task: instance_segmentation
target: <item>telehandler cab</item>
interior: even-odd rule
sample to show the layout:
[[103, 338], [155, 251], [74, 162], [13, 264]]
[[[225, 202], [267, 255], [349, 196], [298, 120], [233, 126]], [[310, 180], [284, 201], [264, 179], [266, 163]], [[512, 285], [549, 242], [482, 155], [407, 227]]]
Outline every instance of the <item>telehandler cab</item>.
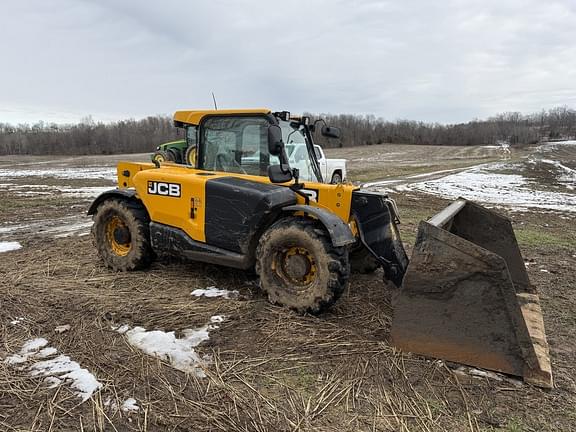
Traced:
[[[345, 290], [352, 270], [369, 271], [382, 266], [385, 279], [394, 287], [391, 337], [393, 345], [408, 351], [524, 377], [526, 381], [544, 387], [552, 387], [551, 367], [538, 295], [530, 283], [509, 219], [461, 198], [421, 225], [409, 262], [396, 227], [399, 221], [395, 202], [386, 195], [365, 191], [350, 184], [325, 185], [316, 159], [311, 131], [317, 126], [307, 118], [263, 109], [177, 111], [173, 122], [197, 143], [193, 167], [171, 163], [117, 163], [118, 188], [101, 194], [92, 204], [88, 212], [95, 219], [92, 232], [99, 255], [111, 269], [125, 271], [147, 268], [158, 253], [242, 269], [256, 268], [261, 288], [271, 301], [301, 312], [318, 313], [333, 304]], [[305, 144], [308, 152], [298, 169], [290, 166], [285, 150], [287, 144]], [[339, 137], [340, 131], [325, 124], [320, 131], [327, 137]]]

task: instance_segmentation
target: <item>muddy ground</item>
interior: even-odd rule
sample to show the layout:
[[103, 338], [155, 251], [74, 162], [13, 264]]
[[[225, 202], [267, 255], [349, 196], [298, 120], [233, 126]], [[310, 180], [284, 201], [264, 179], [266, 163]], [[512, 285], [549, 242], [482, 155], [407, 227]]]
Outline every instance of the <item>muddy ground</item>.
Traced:
[[[552, 360], [556, 388], [546, 391], [501, 375], [484, 377], [456, 371], [458, 366], [397, 351], [389, 345], [390, 288], [382, 282], [382, 274], [354, 276], [346, 293], [333, 309], [319, 317], [301, 316], [269, 304], [259, 291], [256, 278], [248, 274], [211, 265], [157, 261], [149, 270], [127, 274], [110, 272], [99, 260], [88, 234], [90, 219], [83, 216], [91, 199], [100, 189], [113, 185], [113, 166], [122, 156], [70, 158], [0, 158], [0, 242], [19, 242], [22, 248], [0, 254], [0, 430], [125, 430], [240, 431], [248, 430], [357, 431], [453, 431], [474, 430], [539, 431], [576, 430], [576, 342], [576, 294], [576, 253], [575, 212], [520, 206], [497, 207], [512, 219], [532, 283], [539, 289]], [[412, 244], [418, 223], [444, 207], [450, 199], [421, 192], [409, 177], [434, 172], [417, 178], [419, 182], [442, 177], [441, 170], [458, 169], [502, 160], [498, 149], [429, 147], [383, 145], [360, 148], [330, 150], [328, 156], [349, 158], [350, 181], [401, 180], [395, 190], [379, 185], [396, 199], [401, 212], [403, 239]], [[185, 338], [184, 330], [202, 328], [216, 315], [225, 320], [209, 330], [209, 338], [195, 348], [203, 359], [203, 374], [186, 373], [130, 344], [117, 326], [143, 327], [148, 330], [174, 331], [177, 338]], [[69, 379], [51, 388], [42, 375], [31, 376], [30, 362], [7, 362], [32, 338], [41, 338], [95, 377], [101, 385], [84, 403]], [[522, 174], [554, 191], [565, 183], [530, 163]], [[193, 290], [213, 287], [240, 292], [231, 298], [190, 296]], [[572, 149], [553, 152], [567, 168], [575, 169]], [[540, 151], [532, 149], [514, 152], [511, 162], [526, 162]], [[137, 409], [119, 408], [132, 397]], [[64, 332], [55, 331], [61, 325], [71, 326]], [[147, 156], [129, 157], [141, 161]]]

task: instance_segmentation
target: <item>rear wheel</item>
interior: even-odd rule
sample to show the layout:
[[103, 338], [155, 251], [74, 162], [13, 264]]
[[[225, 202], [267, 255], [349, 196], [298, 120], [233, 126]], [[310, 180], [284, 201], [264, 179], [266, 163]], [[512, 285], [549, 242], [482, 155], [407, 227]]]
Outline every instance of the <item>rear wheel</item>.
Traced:
[[195, 145], [191, 145], [186, 149], [185, 156], [185, 163], [190, 166], [195, 167], [196, 165], [197, 150]]
[[333, 184], [338, 184], [342, 183], [342, 176], [340, 172], [335, 172], [332, 177], [331, 182]]
[[107, 200], [99, 206], [94, 217], [94, 224], [92, 228], [92, 236], [99, 255], [106, 265], [115, 270], [126, 271], [147, 268], [155, 256], [150, 245], [149, 224], [149, 219], [145, 209], [140, 203], [116, 200]]
[[256, 270], [260, 277], [260, 285], [272, 303], [281, 304], [302, 313], [306, 312], [317, 314], [332, 305], [341, 295], [347, 285], [350, 271], [348, 259], [348, 250], [343, 247], [334, 247], [326, 230], [315, 221], [302, 218], [286, 218], [275, 223], [262, 235], [257, 251]]

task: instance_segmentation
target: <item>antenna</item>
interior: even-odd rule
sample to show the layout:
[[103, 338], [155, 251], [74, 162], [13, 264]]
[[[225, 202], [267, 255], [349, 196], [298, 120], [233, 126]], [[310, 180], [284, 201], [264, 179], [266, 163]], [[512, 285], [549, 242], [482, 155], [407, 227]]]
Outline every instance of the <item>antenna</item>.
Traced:
[[215, 92], [212, 92], [212, 96], [214, 105], [214, 109], [216, 110], [218, 109], [217, 106], [216, 99], [214, 93]]

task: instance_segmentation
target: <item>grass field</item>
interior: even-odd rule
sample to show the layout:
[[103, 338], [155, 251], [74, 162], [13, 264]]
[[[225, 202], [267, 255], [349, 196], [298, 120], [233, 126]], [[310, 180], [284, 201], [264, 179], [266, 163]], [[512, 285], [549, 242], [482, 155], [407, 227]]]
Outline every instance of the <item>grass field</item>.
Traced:
[[[114, 164], [121, 159], [146, 160], [146, 155], [66, 158], [0, 157], [0, 245], [17, 242], [20, 248], [0, 253], [0, 430], [193, 431], [576, 431], [576, 334], [576, 263], [575, 198], [576, 145], [550, 145], [515, 151], [510, 160], [502, 161], [497, 149], [481, 147], [376, 146], [327, 150], [328, 156], [348, 158], [349, 180], [395, 197], [400, 209], [402, 239], [409, 245], [414, 241], [417, 223], [440, 210], [459, 194], [479, 200], [511, 218], [533, 284], [538, 288], [551, 352], [555, 388], [547, 392], [498, 373], [491, 377], [477, 376], [450, 363], [399, 352], [389, 345], [391, 290], [382, 281], [382, 273], [353, 276], [348, 290], [332, 310], [318, 317], [301, 316], [270, 304], [258, 290], [258, 281], [253, 275], [212, 265], [158, 261], [147, 271], [117, 274], [102, 266], [88, 234], [92, 220], [84, 215], [90, 202], [100, 191], [114, 186]], [[224, 289], [230, 298], [190, 295], [193, 290]], [[173, 360], [152, 356], [149, 347], [166, 347]], [[25, 344], [33, 339], [45, 353]]]

